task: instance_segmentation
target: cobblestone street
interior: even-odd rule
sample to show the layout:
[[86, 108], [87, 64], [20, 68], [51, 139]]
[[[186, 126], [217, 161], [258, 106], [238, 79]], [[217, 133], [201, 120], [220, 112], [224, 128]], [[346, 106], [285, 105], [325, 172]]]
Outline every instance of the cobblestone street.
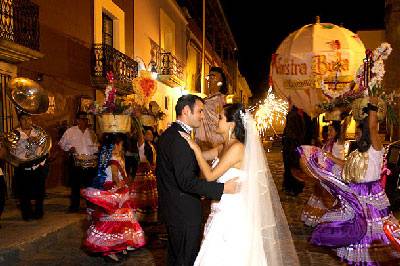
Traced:
[[[311, 231], [303, 225], [299, 218], [303, 206], [311, 192], [311, 184], [307, 186], [304, 192], [297, 197], [288, 196], [280, 190], [281, 186], [283, 170], [280, 150], [275, 150], [267, 154], [269, 165], [275, 179], [288, 220], [297, 251], [302, 265], [306, 266], [319, 265], [329, 266], [334, 265], [344, 265], [336, 257], [334, 252], [328, 249], [311, 246], [307, 241]], [[81, 248], [81, 244], [86, 226], [84, 221], [80, 226], [76, 226], [69, 229], [67, 233], [60, 238], [56, 239], [50, 246], [42, 249], [38, 248], [41, 251], [28, 255], [21, 254], [20, 261], [15, 265], [110, 265], [101, 257], [96, 257], [85, 253]], [[145, 266], [155, 265], [159, 266], [164, 265], [166, 252], [165, 247], [166, 241], [158, 239], [164, 232], [163, 226], [159, 225], [143, 225], [148, 239], [148, 245], [144, 248], [129, 253], [128, 256], [118, 265], [138, 265]], [[6, 228], [2, 227], [3, 234]]]
[[208, 266], [250, 266], [245, 264], [277, 264], [302, 266], [400, 266], [400, 74], [400, 0], [354, 1], [253, 1], [215, 0], [0, 0], [0, 266], [162, 266], [192, 262], [196, 257]]
[[309, 227], [305, 226], [300, 219], [302, 208], [307, 201], [312, 191], [312, 184], [307, 184], [303, 193], [299, 194], [297, 197], [289, 196], [281, 190], [283, 177], [283, 168], [282, 155], [279, 150], [274, 150], [267, 154], [268, 161], [270, 169], [278, 189], [282, 205], [288, 220], [289, 225], [301, 265], [307, 266], [322, 265], [326, 266], [337, 265], [347, 265], [340, 262], [337, 258], [335, 252], [327, 248], [316, 247], [308, 243], [308, 239], [312, 231]]

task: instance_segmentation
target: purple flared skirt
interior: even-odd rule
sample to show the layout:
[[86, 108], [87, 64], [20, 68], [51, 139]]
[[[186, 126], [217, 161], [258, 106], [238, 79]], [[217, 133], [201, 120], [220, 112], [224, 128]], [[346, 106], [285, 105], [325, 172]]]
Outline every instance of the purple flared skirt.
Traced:
[[319, 150], [308, 146], [302, 146], [299, 150], [302, 156], [302, 164], [311, 175], [318, 179], [328, 188], [330, 192], [339, 202], [338, 206], [330, 210], [322, 216], [311, 237], [311, 243], [320, 246], [325, 246], [335, 248], [339, 257], [344, 261], [351, 265], [380, 265], [381, 262], [393, 262], [393, 265], [400, 265], [400, 254], [391, 245], [383, 230], [383, 223], [392, 215], [389, 209], [390, 204], [384, 190], [381, 185], [379, 180], [366, 183], [351, 183], [347, 184], [341, 181], [341, 177], [329, 170], [331, 162], [327, 163], [320, 160]]

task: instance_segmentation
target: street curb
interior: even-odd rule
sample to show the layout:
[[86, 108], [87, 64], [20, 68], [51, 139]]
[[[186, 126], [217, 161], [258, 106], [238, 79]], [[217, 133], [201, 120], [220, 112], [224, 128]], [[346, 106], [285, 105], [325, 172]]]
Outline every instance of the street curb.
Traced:
[[7, 248], [0, 250], [0, 265], [17, 265], [21, 262], [28, 262], [30, 258], [40, 251], [46, 249], [52, 245], [57, 243], [61, 239], [69, 235], [72, 237], [76, 237], [76, 233], [77, 227], [80, 229], [85, 219], [83, 216], [81, 219], [74, 220], [74, 221], [64, 226], [58, 227], [53, 230], [20, 244], [13, 247]]

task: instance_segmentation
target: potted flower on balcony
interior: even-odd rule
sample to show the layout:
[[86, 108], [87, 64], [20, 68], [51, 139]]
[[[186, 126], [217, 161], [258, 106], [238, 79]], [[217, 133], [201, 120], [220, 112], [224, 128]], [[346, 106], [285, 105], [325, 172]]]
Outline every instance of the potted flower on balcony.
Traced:
[[103, 133], [126, 133], [130, 132], [131, 128], [131, 117], [139, 117], [141, 107], [138, 102], [137, 98], [134, 94], [121, 97], [117, 96], [117, 91], [114, 85], [114, 79], [113, 75], [110, 71], [109, 73], [107, 73], [108, 84], [105, 91], [105, 98], [104, 103], [100, 104], [95, 101], [89, 109], [89, 113], [96, 115], [100, 131]]

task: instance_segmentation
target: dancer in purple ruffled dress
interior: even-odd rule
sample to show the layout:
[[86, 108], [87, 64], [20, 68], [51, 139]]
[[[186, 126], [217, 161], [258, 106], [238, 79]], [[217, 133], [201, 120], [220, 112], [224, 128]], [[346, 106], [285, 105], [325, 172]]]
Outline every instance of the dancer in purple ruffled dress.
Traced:
[[[330, 194], [329, 190], [318, 182], [314, 186], [314, 190], [308, 201], [302, 211], [301, 219], [306, 225], [314, 227], [318, 224], [321, 217], [331, 208], [335, 206], [337, 202], [334, 197]], [[335, 162], [335, 168], [333, 169], [339, 176], [342, 170], [345, 158], [345, 146], [344, 148], [346, 132], [350, 117], [346, 117], [342, 125], [340, 121], [333, 121], [328, 128], [328, 138], [326, 142], [322, 147], [322, 149], [329, 158]]]
[[321, 181], [324, 186], [328, 187], [332, 195], [338, 200], [339, 204], [322, 216], [311, 237], [311, 243], [320, 246], [325, 246], [335, 248], [339, 257], [351, 265], [383, 265], [400, 265], [400, 253], [393, 248], [383, 230], [383, 223], [394, 218], [389, 208], [390, 204], [383, 188], [380, 183], [380, 177], [383, 160], [384, 150], [378, 134], [377, 104], [378, 98], [371, 97], [366, 111], [368, 115], [364, 120], [360, 121], [361, 137], [356, 140], [358, 148], [349, 155], [346, 161], [341, 175], [337, 175], [333, 169], [335, 163], [325, 156], [321, 149], [310, 146], [301, 146], [299, 150], [301, 155], [301, 164], [304, 171]]

